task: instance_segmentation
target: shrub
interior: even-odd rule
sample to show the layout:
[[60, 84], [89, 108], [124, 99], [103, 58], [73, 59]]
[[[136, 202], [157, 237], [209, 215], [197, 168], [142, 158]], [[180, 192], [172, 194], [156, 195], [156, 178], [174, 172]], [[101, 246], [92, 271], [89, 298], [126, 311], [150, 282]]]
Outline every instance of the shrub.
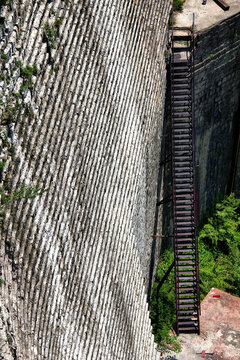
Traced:
[[200, 274], [200, 282], [201, 298], [203, 298], [209, 291], [212, 287], [216, 287], [235, 295], [240, 296], [240, 211], [240, 200], [235, 198], [234, 194], [229, 195], [231, 196], [225, 198], [222, 202], [216, 204], [214, 213], [208, 220], [199, 233], [199, 252]]
[[48, 23], [50, 22], [46, 22], [44, 25], [44, 41], [48, 42], [51, 49], [56, 49], [56, 41], [58, 29], [58, 27], [49, 25], [51, 24]]
[[0, 175], [3, 171], [5, 166], [5, 163], [2, 161], [0, 161]]
[[6, 54], [1, 54], [1, 59], [6, 60], [8, 59], [8, 55]]
[[166, 281], [165, 281], [162, 286], [159, 290], [159, 283], [168, 269], [172, 263], [174, 258], [174, 255], [172, 251], [166, 250], [161, 257], [157, 270], [153, 287], [151, 302], [150, 307], [150, 316], [152, 321], [153, 333], [155, 338], [155, 342], [160, 346], [166, 346], [169, 340], [169, 331], [176, 319], [175, 308], [175, 289], [174, 268], [171, 272]]
[[184, 0], [173, 0], [173, 7], [174, 11], [178, 11], [182, 9], [183, 8], [183, 4]]

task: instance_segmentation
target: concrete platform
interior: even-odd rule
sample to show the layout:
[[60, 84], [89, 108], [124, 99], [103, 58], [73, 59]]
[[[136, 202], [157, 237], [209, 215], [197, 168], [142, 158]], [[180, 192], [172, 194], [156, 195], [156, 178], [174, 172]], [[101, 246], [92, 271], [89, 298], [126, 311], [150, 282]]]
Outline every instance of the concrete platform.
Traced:
[[192, 21], [193, 13], [195, 13], [195, 21], [196, 31], [200, 31], [208, 28], [239, 12], [240, 12], [240, 0], [224, 0], [230, 7], [229, 11], [225, 11], [216, 4], [214, 0], [207, 0], [206, 5], [202, 5], [202, 0], [186, 0], [182, 11], [175, 14], [176, 23], [175, 26], [183, 27], [187, 27], [192, 25]]
[[[240, 360], [240, 299], [216, 288], [212, 288], [201, 304], [200, 328], [201, 330], [200, 336], [193, 334], [183, 334], [178, 337], [182, 345], [182, 352], [175, 357], [180, 360], [198, 360], [203, 358], [211, 360]], [[205, 357], [203, 356], [205, 350]]]

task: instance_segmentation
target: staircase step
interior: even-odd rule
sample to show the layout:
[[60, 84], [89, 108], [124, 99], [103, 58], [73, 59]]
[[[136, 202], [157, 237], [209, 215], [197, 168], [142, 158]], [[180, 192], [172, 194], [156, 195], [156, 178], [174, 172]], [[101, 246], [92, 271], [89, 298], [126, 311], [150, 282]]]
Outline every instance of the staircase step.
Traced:
[[186, 208], [190, 208], [192, 209], [194, 204], [192, 200], [187, 200], [187, 201], [180, 199], [178, 200], [177, 198], [176, 202], [176, 206], [178, 206], [178, 208], [182, 208], [182, 207]]
[[[177, 176], [175, 179], [175, 183], [178, 184], [186, 184], [191, 187], [192, 184], [193, 186], [193, 180], [192, 176], [188, 177], [189, 178], [185, 177]], [[192, 171], [190, 175], [194, 174], [193, 173]], [[176, 175], [180, 174], [178, 173], [180, 172], [176, 173]], [[179, 167], [179, 171], [181, 168], [181, 167]], [[186, 167], [185, 164], [183, 167]], [[191, 166], [188, 167], [191, 168]]]
[[187, 261], [185, 260], [189, 261], [192, 260], [190, 261], [195, 261], [195, 256], [190, 254], [178, 254], [177, 259], [177, 261]]
[[188, 66], [184, 65], [186, 66], [183, 65], [175, 67], [174, 64], [174, 62], [171, 68], [171, 71], [175, 73], [173, 74], [180, 72], [185, 72], [189, 73], [190, 69], [190, 68], [189, 64]]
[[[174, 172], [176, 180], [177, 181], [179, 180], [184, 181], [188, 180], [188, 179], [192, 181], [193, 179], [193, 173], [191, 169], [190, 167], [186, 168], [187, 167], [181, 167], [177, 168]], [[191, 170], [186, 171], [185, 169], [189, 169]]]
[[175, 169], [178, 173], [179, 175], [179, 173], [188, 171], [191, 172], [192, 170], [192, 168], [190, 167], [181, 167], [177, 169]]
[[195, 321], [196, 318], [197, 320], [197, 315], [193, 316], [195, 315], [189, 316], [191, 315], [184, 316], [180, 316], [182, 315], [178, 316], [178, 319], [181, 320], [185, 320], [189, 319], [190, 320]]
[[174, 40], [172, 41], [191, 41], [191, 35], [173, 35], [172, 39]]
[[185, 99], [189, 101], [191, 101], [191, 93], [187, 94], [179, 94], [175, 92], [177, 91], [174, 91], [174, 93], [172, 97], [172, 98], [175, 102], [176, 99], [180, 100], [184, 100]]
[[194, 229], [194, 224], [190, 222], [189, 224], [183, 225], [185, 224], [176, 223], [175, 227], [175, 231], [177, 235], [178, 234], [182, 236], [183, 235], [188, 235], [186, 234], [190, 233], [190, 237], [191, 236]]
[[179, 299], [179, 304], [184, 304], [182, 305], [187, 304], [194, 304], [196, 301], [197, 300], [193, 298], [191, 299]]
[[214, 0], [218, 6], [219, 5], [224, 11], [230, 10], [229, 9], [230, 6], [223, 0]]
[[190, 67], [191, 65], [189, 61], [185, 60], [180, 60], [182, 61], [173, 61], [173, 63], [172, 63], [174, 68], [178, 67], [187, 66], [185, 67]]
[[182, 243], [194, 241], [194, 238], [190, 237], [188, 238], [179, 238], [181, 239], [177, 238], [176, 239], [177, 244], [178, 243]]
[[183, 144], [189, 144], [190, 143], [190, 139], [175, 139], [174, 141], [174, 145]]
[[191, 175], [187, 177], [178, 176], [177, 177], [178, 173], [175, 173], [176, 177], [175, 175], [175, 180], [176, 184], [177, 184], [181, 182], [181, 183], [185, 183], [191, 185], [193, 184], [193, 177]]
[[182, 90], [178, 89], [173, 89], [172, 92], [172, 94], [176, 96], [176, 95], [180, 94], [178, 95], [191, 95], [191, 91], [188, 89], [180, 89]]
[[181, 242], [176, 241], [176, 244], [175, 244], [178, 249], [183, 248], [195, 248], [195, 243], [194, 239], [195, 241], [194, 237], [193, 239], [189, 241]]
[[[190, 161], [182, 161], [183, 164], [181, 164], [181, 158], [177, 159], [173, 161], [174, 166], [177, 166], [175, 167], [179, 166], [179, 170], [181, 170], [183, 166], [183, 168], [187, 168], [185, 167], [189, 168], [193, 168], [193, 164], [192, 161], [188, 160]], [[180, 168], [180, 164], [182, 165]]]
[[182, 235], [180, 236], [184, 235], [189, 236], [193, 236], [194, 235], [194, 231], [190, 232], [188, 232], [184, 234], [179, 232], [178, 235]]
[[[186, 166], [187, 168], [192, 167], [192, 163], [193, 162], [189, 161], [189, 166]], [[177, 159], [175, 154], [175, 158], [177, 160], [175, 160], [177, 164], [177, 162], [178, 159]], [[181, 158], [180, 156], [179, 158]]]
[[186, 207], [190, 205], [193, 206], [194, 204], [193, 200], [191, 199], [180, 199], [176, 198], [176, 205], [181, 206], [179, 205], [184, 206]]
[[175, 131], [175, 129], [178, 130], [185, 130], [183, 129], [191, 131], [192, 129], [192, 123], [190, 120], [189, 122], [183, 123], [179, 122], [175, 123], [172, 124], [172, 127]]
[[179, 327], [178, 329], [180, 334], [181, 333], [187, 333], [185, 332], [194, 333], [198, 333], [199, 329], [198, 331], [199, 328], [197, 326], [195, 327], [191, 327], [181, 328]]
[[174, 78], [174, 83], [186, 83], [190, 85], [191, 83], [190, 78]]
[[181, 189], [184, 190], [188, 190], [186, 189], [190, 190], [193, 190], [193, 184], [191, 184], [183, 182], [179, 183], [180, 182], [175, 182], [175, 188], [179, 190]]
[[[182, 204], [178, 202], [178, 204], [176, 201], [176, 211], [180, 211], [181, 208], [181, 211], [185, 211], [187, 210], [192, 212], [194, 209], [193, 210], [193, 205], [189, 204], [185, 205], [187, 204]], [[179, 236], [180, 238], [180, 235]]]
[[197, 310], [197, 305], [195, 304], [181, 304], [180, 306], [179, 304], [179, 309], [184, 309], [184, 308], [188, 309]]
[[[193, 190], [192, 190], [188, 188], [189, 189], [175, 189], [175, 193], [178, 195], [179, 194], [193, 194]], [[185, 169], [187, 168], [182, 168]]]
[[185, 221], [183, 220], [190, 221], [194, 218], [192, 215], [185, 215], [185, 214], [183, 215], [179, 214], [179, 212], [176, 213], [177, 215], [175, 218], [177, 222], [180, 221]]
[[195, 292], [196, 289], [193, 287], [185, 287], [177, 289], [180, 291], [187, 291], [188, 293], [192, 292], [190, 293]]
[[185, 66], [190, 65], [191, 61], [189, 59], [185, 59], [178, 56], [178, 54], [173, 54], [171, 61], [174, 67], [179, 66]]
[[[173, 86], [172, 88], [177, 90], [178, 89], [186, 89], [190, 90], [191, 88], [190, 89], [190, 84], [185, 82], [183, 83], [179, 81], [180, 82], [175, 83], [174, 81]], [[178, 80], [180, 80], [179, 78]]]
[[174, 100], [173, 107], [173, 108], [177, 107], [179, 108], [188, 110], [191, 109], [191, 103], [192, 102], [188, 101], [188, 99], [184, 99], [186, 100]]
[[191, 52], [191, 47], [172, 47], [173, 54], [174, 53], [184, 52], [188, 51], [186, 52]]
[[194, 253], [194, 250], [190, 249], [179, 249], [178, 252], [179, 254], [186, 253]]
[[172, 134], [172, 138], [175, 140], [182, 140], [180, 139], [187, 140], [192, 140], [191, 132], [187, 130], [185, 130], [185, 133], [180, 132], [178, 133], [174, 133]]
[[[178, 314], [189, 314], [187, 315], [185, 316], [197, 316], [196, 314], [196, 310], [190, 309], [186, 310], [178, 310]], [[180, 316], [182, 315], [177, 315]]]
[[[191, 138], [192, 133], [190, 129], [173, 129], [173, 135], [174, 139], [176, 137], [182, 137]], [[182, 160], [182, 156], [181, 158], [177, 157], [177, 161]], [[186, 158], [187, 160], [191, 158], [190, 157]], [[173, 155], [173, 159], [175, 158]]]
[[179, 193], [175, 194], [175, 199], [178, 200], [192, 200], [193, 202], [193, 197], [194, 193], [192, 192], [190, 193]]
[[191, 101], [185, 101], [185, 103], [182, 102], [184, 101], [174, 101], [174, 104], [173, 102], [172, 106], [174, 110], [175, 111], [179, 112], [185, 110], [191, 109]]
[[183, 160], [183, 161], [187, 160], [192, 159], [192, 156], [187, 154], [188, 155], [183, 155], [175, 153], [175, 154], [172, 155], [172, 158], [176, 161]]
[[[189, 265], [185, 264], [187, 265], [178, 265], [177, 268], [180, 269], [185, 269], [189, 267]], [[186, 292], [182, 293], [181, 294], [181, 295], [185, 295], [188, 296], [190, 294], [191, 296], [191, 293], [184, 293]], [[191, 270], [194, 271], [195, 271], [195, 267], [194, 269]]]
[[184, 79], [190, 79], [190, 72], [179, 72], [172, 74], [172, 80], [174, 84], [175, 79], [181, 79], [179, 78]]
[[182, 109], [178, 111], [175, 108], [173, 112], [172, 113], [172, 114], [174, 118], [173, 121], [175, 121], [177, 117], [177, 121], [178, 120], [180, 119], [185, 120], [185, 118], [190, 118], [192, 115], [193, 114], [189, 111], [183, 111], [183, 109]]
[[191, 148], [192, 150], [192, 144], [187, 144], [189, 145], [174, 145], [174, 149], [177, 150], [188, 150], [188, 152]]

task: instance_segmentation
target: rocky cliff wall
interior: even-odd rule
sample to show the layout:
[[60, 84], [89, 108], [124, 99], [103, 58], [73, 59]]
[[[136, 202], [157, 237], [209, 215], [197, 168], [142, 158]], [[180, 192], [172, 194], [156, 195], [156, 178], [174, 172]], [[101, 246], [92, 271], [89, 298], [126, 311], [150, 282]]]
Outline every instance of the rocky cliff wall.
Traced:
[[220, 197], [231, 190], [233, 171], [233, 165], [236, 149], [236, 138], [238, 131], [239, 118], [240, 70], [240, 14], [238, 13], [213, 27], [198, 33], [196, 39], [195, 64], [195, 107], [196, 159], [198, 166], [197, 170], [200, 217], [216, 198]]
[[[1, 108], [3, 122], [1, 126], [1, 158], [5, 165], [1, 181], [6, 193], [19, 189], [23, 183], [30, 187], [37, 186], [48, 191], [32, 199], [11, 200], [7, 206], [1, 234], [1, 277], [4, 281], [1, 290], [2, 319], [5, 329], [3, 359], [46, 359], [50, 360], [91, 359], [145, 359], [158, 359], [153, 340], [146, 297], [151, 250], [158, 168], [165, 88], [165, 65], [164, 52], [167, 39], [166, 35], [170, 4], [168, 0], [128, 1], [117, 0], [79, 1], [13, 1], [11, 6], [1, 6], [1, 94], [3, 101]], [[14, 124], [8, 119], [12, 110], [14, 116], [20, 115]]]

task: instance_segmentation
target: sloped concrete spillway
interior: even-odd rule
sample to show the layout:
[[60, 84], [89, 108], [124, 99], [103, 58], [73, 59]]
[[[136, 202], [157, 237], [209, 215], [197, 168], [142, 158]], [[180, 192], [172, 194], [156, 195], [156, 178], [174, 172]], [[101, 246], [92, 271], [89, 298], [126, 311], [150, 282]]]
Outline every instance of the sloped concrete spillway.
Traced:
[[[0, 83], [2, 95], [18, 90], [22, 79], [19, 68], [15, 70], [16, 61], [20, 60], [24, 66], [37, 64], [38, 72], [32, 77], [33, 87], [25, 92], [25, 100], [35, 112], [9, 128], [8, 138], [15, 147], [14, 159], [8, 154], [5, 170], [11, 180], [13, 190], [23, 182], [49, 190], [33, 200], [20, 200], [12, 203], [6, 214], [1, 235], [1, 276], [3, 280], [1, 305], [4, 322], [3, 338], [5, 359], [89, 360], [94, 359], [159, 359], [153, 339], [146, 296], [156, 195], [157, 177], [165, 86], [165, 62], [164, 51], [167, 40], [167, 25], [170, 8], [169, 1], [152, 0], [143, 2], [117, 0], [79, 1], [38, 1], [13, 1], [11, 7], [2, 5], [1, 52], [7, 55], [1, 60], [2, 72], [7, 77], [13, 72], [8, 82], [2, 75]], [[47, 26], [48, 44], [42, 35]], [[59, 34], [54, 33], [57, 21]], [[6, 133], [6, 127], [2, 125], [0, 130]]]

